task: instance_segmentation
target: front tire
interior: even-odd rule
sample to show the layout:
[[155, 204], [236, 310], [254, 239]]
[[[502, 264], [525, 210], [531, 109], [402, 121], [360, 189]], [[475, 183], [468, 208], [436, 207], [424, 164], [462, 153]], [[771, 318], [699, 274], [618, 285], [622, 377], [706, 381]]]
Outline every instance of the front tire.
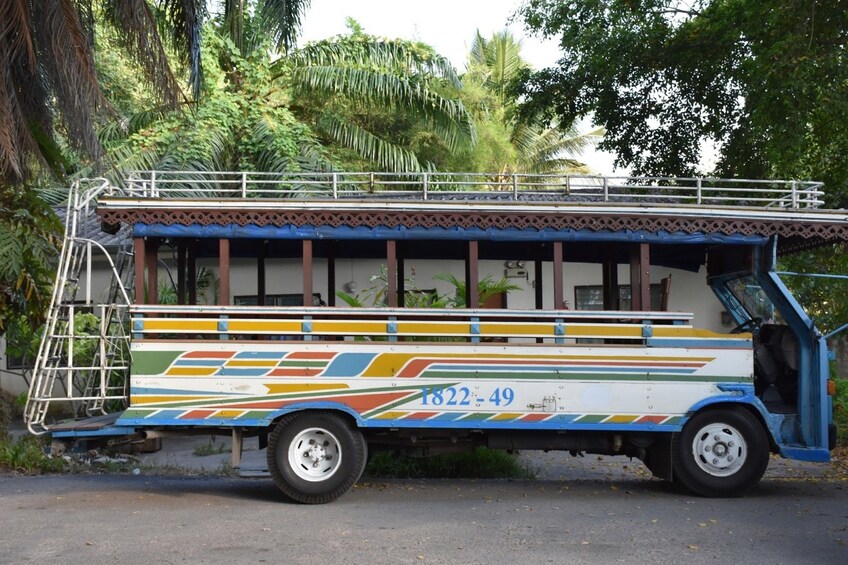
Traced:
[[361, 476], [367, 459], [367, 445], [359, 430], [352, 428], [344, 418], [337, 414], [322, 412], [299, 412], [286, 415], [280, 419], [269, 436], [267, 455], [269, 470], [275, 482], [282, 492], [294, 500], [305, 504], [317, 504], [331, 502], [349, 490]]
[[672, 458], [675, 478], [693, 493], [707, 497], [737, 497], [743, 495], [760, 481], [767, 467], [769, 459], [769, 442], [765, 430], [758, 420], [745, 409], [738, 407], [732, 407], [699, 412], [684, 425], [682, 432], [675, 434], [672, 444]]

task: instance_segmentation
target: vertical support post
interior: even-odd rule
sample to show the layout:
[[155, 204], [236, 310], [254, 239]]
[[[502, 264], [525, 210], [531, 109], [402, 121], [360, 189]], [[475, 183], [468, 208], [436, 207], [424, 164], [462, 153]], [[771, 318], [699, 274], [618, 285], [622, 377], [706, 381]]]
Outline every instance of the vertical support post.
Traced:
[[696, 192], [697, 204], [702, 204], [702, 180], [699, 176], [696, 180]]
[[397, 270], [398, 268], [397, 287], [398, 304], [401, 308], [406, 306], [405, 301], [406, 292], [405, 285], [405, 263], [402, 254], [400, 254], [397, 259]]
[[474, 240], [468, 242], [467, 253], [467, 258], [465, 266], [466, 296], [466, 307], [470, 309], [477, 309], [480, 307], [478, 282], [479, 284], [479, 243]]
[[644, 243], [635, 245], [631, 248], [630, 261], [631, 310], [636, 311], [647, 311], [651, 309], [650, 296], [650, 269], [649, 244]]
[[231, 455], [231, 463], [233, 468], [237, 468], [240, 467], [240, 463], [243, 450], [243, 429], [233, 427], [232, 432]]
[[257, 303], [260, 307], [266, 305], [266, 255], [267, 241], [263, 240], [258, 246], [257, 257]]
[[563, 277], [563, 246], [561, 241], [555, 241], [552, 246], [553, 248], [553, 284], [554, 310], [565, 309]]
[[230, 243], [229, 239], [219, 239], [219, 289], [220, 293], [219, 300], [219, 305], [229, 305], [230, 287]]
[[313, 244], [312, 240], [305, 239], [302, 243], [302, 250], [303, 298], [303, 305], [306, 307], [312, 307], [313, 303]]
[[187, 251], [185, 239], [180, 239], [177, 244], [177, 305], [186, 305], [186, 279]]
[[146, 246], [143, 237], [136, 237], [133, 242], [134, 252], [134, 273], [135, 305], [141, 305], [145, 304], [145, 281], [144, 277], [146, 261]]
[[398, 274], [397, 251], [396, 241], [388, 239], [386, 247], [387, 271], [387, 283], [386, 298], [387, 306], [394, 308], [398, 306]]
[[618, 284], [618, 267], [614, 249], [605, 249], [602, 267], [603, 295], [603, 302], [604, 310], [619, 310], [620, 306]]
[[158, 304], [158, 253], [159, 241], [155, 239], [151, 239], [146, 242], [146, 259], [147, 275], [148, 297], [148, 303], [153, 305]]

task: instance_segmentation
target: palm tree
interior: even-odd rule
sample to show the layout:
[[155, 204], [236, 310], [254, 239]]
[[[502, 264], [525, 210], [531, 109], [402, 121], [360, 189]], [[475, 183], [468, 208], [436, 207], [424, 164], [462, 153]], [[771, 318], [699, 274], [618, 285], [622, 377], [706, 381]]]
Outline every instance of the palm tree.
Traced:
[[[137, 65], [163, 107], [176, 108], [185, 98], [167, 57], [168, 45], [174, 48], [188, 69], [192, 95], [196, 98], [204, 81], [201, 55], [201, 33], [206, 15], [207, 0], [55, 0], [49, 1], [3, 0], [0, 4], [0, 182], [23, 182], [39, 170], [47, 170], [59, 175], [66, 173], [68, 167], [63, 144], [67, 143], [71, 150], [92, 159], [99, 159], [104, 152], [96, 133], [97, 126], [115, 116], [98, 83], [93, 54], [95, 21], [106, 23], [115, 27], [123, 47]], [[300, 26], [300, 19], [310, 0], [257, 0], [257, 10], [276, 49], [284, 51], [291, 48]], [[236, 14], [244, 13], [250, 0], [222, 0], [214, 6], [222, 7], [226, 17], [237, 23]], [[160, 37], [159, 28], [167, 30], [167, 38]]]
[[479, 130], [480, 142], [473, 151], [461, 157], [454, 167], [487, 172], [495, 171], [505, 175], [516, 172], [529, 173], [585, 173], [587, 168], [573, 157], [604, 134], [602, 128], [581, 134], [574, 125], [555, 124], [547, 126], [537, 121], [528, 122], [519, 117], [513, 86], [529, 66], [521, 57], [521, 43], [508, 31], [497, 32], [489, 39], [484, 38], [478, 31], [470, 49], [466, 73], [462, 76], [463, 90], [462, 97], [473, 116]]
[[[221, 34], [207, 33], [202, 57], [207, 87], [191, 112], [178, 114], [154, 111], [143, 112], [103, 130], [103, 143], [121, 169], [168, 169], [276, 171], [377, 168], [393, 171], [415, 171], [436, 166], [418, 158], [406, 134], [415, 128], [429, 131], [449, 152], [474, 143], [474, 126], [462, 103], [448, 94], [457, 92], [461, 83], [450, 63], [426, 45], [402, 40], [384, 40], [365, 35], [354, 21], [350, 24], [355, 33], [307, 45], [271, 60], [277, 46], [261, 39], [265, 19], [261, 12], [244, 14], [241, 24], [235, 27], [232, 16], [225, 13], [215, 21]], [[241, 39], [240, 46], [231, 40], [233, 36]]]

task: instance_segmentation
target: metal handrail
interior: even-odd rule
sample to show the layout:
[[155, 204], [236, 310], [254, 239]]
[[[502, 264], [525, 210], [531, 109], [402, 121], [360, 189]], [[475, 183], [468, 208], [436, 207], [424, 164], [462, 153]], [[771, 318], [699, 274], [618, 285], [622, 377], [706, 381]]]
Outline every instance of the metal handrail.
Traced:
[[137, 171], [128, 174], [122, 196], [144, 199], [270, 199], [293, 198], [310, 200], [385, 199], [444, 200], [522, 200], [608, 202], [658, 202], [706, 205], [727, 205], [795, 209], [820, 207], [824, 204], [822, 182], [787, 180], [725, 179], [702, 177], [640, 177], [542, 174], [501, 174], [424, 172], [404, 173], [370, 172], [285, 173], [174, 171]]

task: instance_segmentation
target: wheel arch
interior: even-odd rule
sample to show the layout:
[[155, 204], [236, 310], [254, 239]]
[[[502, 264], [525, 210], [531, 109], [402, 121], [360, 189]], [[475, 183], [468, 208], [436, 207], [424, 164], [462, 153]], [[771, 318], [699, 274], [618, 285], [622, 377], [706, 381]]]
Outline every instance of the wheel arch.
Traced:
[[287, 415], [298, 412], [322, 412], [342, 415], [345, 420], [353, 427], [359, 429], [363, 428], [361, 415], [349, 407], [343, 404], [330, 402], [322, 402], [320, 403], [307, 403], [290, 405], [274, 412], [268, 417], [269, 421], [269, 428], [273, 428], [281, 418]]
[[759, 399], [752, 395], [740, 397], [720, 397], [704, 400], [696, 404], [688, 410], [686, 422], [697, 414], [709, 411], [732, 408], [745, 410], [755, 418], [763, 428], [769, 441], [770, 451], [775, 452], [779, 450], [775, 430], [779, 431], [780, 422], [773, 416], [769, 414], [765, 407]]

